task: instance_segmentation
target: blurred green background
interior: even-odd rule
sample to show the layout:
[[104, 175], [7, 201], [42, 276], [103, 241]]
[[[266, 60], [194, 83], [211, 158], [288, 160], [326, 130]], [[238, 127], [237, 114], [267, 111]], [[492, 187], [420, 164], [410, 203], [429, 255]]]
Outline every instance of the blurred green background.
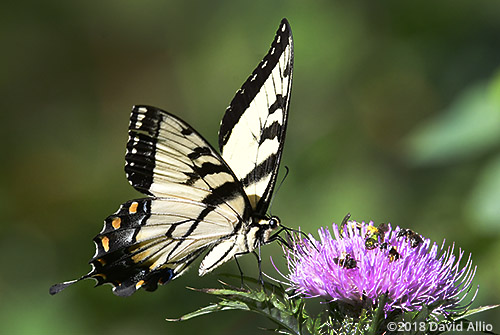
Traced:
[[[291, 170], [271, 208], [286, 225], [314, 233], [319, 227], [339, 223], [348, 211], [358, 221], [390, 222], [413, 229], [439, 243], [444, 239], [471, 254], [478, 268], [474, 284], [481, 287], [474, 306], [500, 303], [500, 238], [500, 1], [315, 1], [209, 1], [44, 1], [5, 1], [0, 4], [0, 64], [2, 160], [0, 167], [0, 208], [2, 212], [0, 245], [0, 334], [185, 334], [201, 329], [204, 334], [264, 334], [258, 327], [272, 327], [264, 318], [248, 313], [226, 312], [181, 323], [168, 323], [164, 319], [180, 316], [212, 301], [210, 297], [189, 290], [184, 287], [217, 287], [220, 273], [238, 273], [234, 261], [200, 279], [195, 269], [154, 293], [140, 292], [127, 299], [114, 296], [108, 286], [92, 289], [93, 281], [85, 281], [51, 298], [48, 286], [87, 273], [94, 248], [91, 238], [101, 230], [103, 219], [127, 200], [141, 197], [126, 181], [123, 170], [129, 112], [134, 104], [152, 104], [182, 117], [215, 145], [220, 120], [233, 95], [267, 51], [282, 17], [290, 19], [295, 41], [294, 85], [283, 163]], [[264, 247], [264, 272], [279, 278], [269, 261], [269, 255], [285, 271], [278, 244]], [[492, 323], [500, 333], [499, 311], [490, 311], [474, 319]], [[257, 275], [254, 256], [241, 257], [246, 274]]]

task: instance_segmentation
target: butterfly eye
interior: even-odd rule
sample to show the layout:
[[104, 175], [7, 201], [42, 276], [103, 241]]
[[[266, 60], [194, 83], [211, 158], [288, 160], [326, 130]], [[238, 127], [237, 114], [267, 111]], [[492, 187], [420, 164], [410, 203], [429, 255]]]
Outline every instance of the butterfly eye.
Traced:
[[280, 222], [279, 219], [279, 218], [273, 216], [269, 219], [268, 223], [271, 229], [274, 229], [278, 227]]

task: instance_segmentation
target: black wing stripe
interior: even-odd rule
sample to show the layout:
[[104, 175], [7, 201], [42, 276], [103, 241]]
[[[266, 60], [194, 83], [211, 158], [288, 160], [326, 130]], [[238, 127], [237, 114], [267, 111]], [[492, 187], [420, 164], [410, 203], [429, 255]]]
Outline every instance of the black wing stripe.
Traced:
[[200, 267], [200, 274], [208, 273], [218, 266], [223, 263], [229, 258], [235, 256], [235, 249], [237, 245], [237, 236], [233, 235], [228, 237], [229, 238], [220, 241], [215, 247], [211, 249], [205, 257]]
[[275, 121], [272, 124], [263, 129], [261, 137], [258, 145], [262, 145], [266, 140], [271, 140], [276, 138], [281, 134], [282, 126], [279, 122]]
[[248, 173], [242, 180], [244, 187], [248, 186], [252, 183], [256, 183], [263, 179], [271, 177], [263, 172], [267, 171], [276, 161], [276, 155], [270, 155], [266, 160], [261, 162], [259, 165], [255, 166], [253, 170]]

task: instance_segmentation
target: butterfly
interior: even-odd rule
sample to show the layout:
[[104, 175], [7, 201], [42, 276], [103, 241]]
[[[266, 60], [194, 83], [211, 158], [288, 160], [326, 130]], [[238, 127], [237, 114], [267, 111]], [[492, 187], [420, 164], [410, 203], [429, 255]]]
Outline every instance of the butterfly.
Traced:
[[92, 271], [78, 279], [54, 285], [50, 288], [50, 294], [54, 294], [83, 279], [92, 278], [97, 281], [96, 286], [108, 283], [113, 286], [113, 293], [119, 296], [129, 296], [141, 288], [151, 291], [181, 275], [197, 258], [204, 254], [199, 269], [199, 276], [204, 275], [236, 256], [250, 252], [275, 239], [280, 230], [280, 220], [274, 216], [268, 216], [267, 212], [275, 186], [285, 137], [291, 93], [293, 61], [293, 41], [290, 24], [283, 18], [268, 52], [233, 98], [222, 119], [219, 132], [219, 153], [192, 127], [174, 115], [155, 107], [142, 105], [133, 107], [130, 119], [125, 170], [130, 185], [148, 197], [124, 202], [116, 212], [105, 219], [103, 230], [93, 239], [97, 249], [91, 261]]

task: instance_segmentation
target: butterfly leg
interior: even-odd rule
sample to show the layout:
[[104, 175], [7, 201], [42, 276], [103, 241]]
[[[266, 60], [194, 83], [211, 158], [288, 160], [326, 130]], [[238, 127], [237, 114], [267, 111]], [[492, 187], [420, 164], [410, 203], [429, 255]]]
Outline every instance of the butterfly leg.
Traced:
[[[255, 251], [255, 250], [251, 252], [256, 258], [258, 266], [259, 275], [258, 280], [263, 288], [264, 290], [264, 282], [262, 272], [262, 266], [261, 268], [262, 261], [260, 253], [260, 244], [258, 247], [258, 252]], [[243, 288], [244, 284], [244, 275], [240, 265], [238, 261], [238, 256], [247, 253], [239, 253], [234, 256], [238, 269], [240, 273], [241, 281], [241, 288]]]
[[255, 251], [255, 250], [252, 252], [256, 257], [258, 265], [259, 275], [258, 279], [261, 285], [264, 292], [265, 294], [265, 284], [263, 279], [262, 268], [262, 262], [260, 244], [258, 247], [258, 252]]
[[236, 254], [234, 257], [234, 258], [238, 268], [240, 274], [241, 282], [241, 288], [243, 288], [244, 282], [244, 275], [240, 265], [238, 261], [238, 258]]

